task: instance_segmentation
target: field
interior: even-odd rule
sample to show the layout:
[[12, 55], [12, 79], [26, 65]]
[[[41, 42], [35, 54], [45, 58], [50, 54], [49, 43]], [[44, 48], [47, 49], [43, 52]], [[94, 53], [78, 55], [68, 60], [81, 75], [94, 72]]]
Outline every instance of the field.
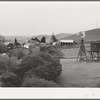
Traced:
[[62, 67], [63, 67], [62, 76], [61, 74], [59, 81], [60, 79], [60, 84], [61, 84], [66, 87], [100, 87], [100, 62], [91, 62], [85, 63], [87, 62], [81, 62], [81, 63], [76, 61], [76, 59], [78, 52], [78, 48], [76, 49], [62, 49], [62, 51], [65, 55], [66, 59], [61, 59]]

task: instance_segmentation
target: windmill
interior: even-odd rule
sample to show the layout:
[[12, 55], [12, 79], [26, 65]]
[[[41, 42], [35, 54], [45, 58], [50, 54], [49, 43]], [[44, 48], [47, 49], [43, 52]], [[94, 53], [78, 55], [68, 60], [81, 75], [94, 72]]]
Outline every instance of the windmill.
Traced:
[[87, 57], [85, 48], [84, 43], [85, 32], [83, 31], [80, 32], [76, 35], [81, 37], [81, 39], [79, 51], [77, 58], [77, 62], [78, 60], [81, 61], [87, 61]]

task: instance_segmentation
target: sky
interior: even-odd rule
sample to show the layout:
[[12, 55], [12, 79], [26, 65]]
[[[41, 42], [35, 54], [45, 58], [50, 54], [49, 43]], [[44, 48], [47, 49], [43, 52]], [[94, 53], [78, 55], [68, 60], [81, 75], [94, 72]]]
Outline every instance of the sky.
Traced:
[[6, 2], [0, 1], [0, 34], [3, 35], [22, 36], [30, 36], [39, 35], [43, 34], [50, 35], [53, 33], [55, 34], [62, 33], [69, 33], [73, 34], [78, 32], [92, 29], [99, 28], [100, 18], [100, 2], [98, 1], [90, 1], [92, 2], [86, 1], [64, 1], [55, 1], [57, 2], [51, 1], [46, 1], [48, 2], [43, 1], [39, 2], [41, 1], [35, 2], [37, 1], [19, 1], [21, 2], [15, 1], [8, 1], [10, 2], [4, 1]]

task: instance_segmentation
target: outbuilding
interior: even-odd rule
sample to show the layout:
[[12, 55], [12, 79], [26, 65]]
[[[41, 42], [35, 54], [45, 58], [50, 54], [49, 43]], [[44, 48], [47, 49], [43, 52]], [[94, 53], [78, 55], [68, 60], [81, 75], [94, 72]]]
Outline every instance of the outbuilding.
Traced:
[[60, 40], [60, 44], [63, 46], [64, 45], [68, 45], [66, 46], [74, 44], [74, 40]]

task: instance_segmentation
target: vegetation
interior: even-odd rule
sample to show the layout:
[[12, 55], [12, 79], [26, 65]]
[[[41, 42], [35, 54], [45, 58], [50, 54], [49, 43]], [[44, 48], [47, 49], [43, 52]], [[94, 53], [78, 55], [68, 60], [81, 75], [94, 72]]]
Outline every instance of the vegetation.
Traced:
[[1, 80], [3, 84], [2, 83], [2, 87], [19, 87], [21, 84], [21, 82], [17, 75], [11, 72], [6, 72], [2, 75]]
[[[21, 68], [25, 71], [20, 73], [22, 74], [23, 72], [23, 75], [26, 71], [31, 70], [30, 73], [31, 74], [36, 76], [42, 78], [49, 80], [56, 80], [56, 78], [60, 76], [62, 69], [59, 58], [57, 57], [51, 56], [51, 55], [47, 53], [39, 52], [40, 53], [35, 53], [34, 55], [34, 53], [25, 57], [22, 62], [20, 66], [21, 66]], [[19, 71], [18, 72], [19, 74]]]
[[[49, 45], [50, 47], [49, 49], [48, 47], [45, 43], [45, 38], [43, 37], [41, 41], [41, 42], [45, 44], [45, 45], [41, 46], [41, 44], [39, 42], [34, 45], [31, 45], [29, 49], [26, 49], [22, 47], [19, 47], [20, 44], [18, 43], [16, 37], [14, 43], [10, 43], [9, 45], [0, 44], [1, 48], [0, 47], [1, 52], [0, 59], [0, 75], [1, 80], [0, 80], [2, 83], [2, 87], [56, 87], [59, 85], [56, 83], [56, 79], [61, 75], [62, 69], [62, 65], [60, 63], [59, 55], [57, 54], [58, 50], [58, 49]], [[6, 54], [1, 54], [4, 53]]]
[[6, 53], [7, 52], [7, 48], [5, 44], [1, 43], [0, 44], [0, 53]]
[[29, 51], [28, 53], [27, 50], [23, 48], [18, 48], [10, 50], [10, 56], [13, 56], [18, 58], [19, 59], [20, 59], [25, 56], [28, 55]]
[[39, 78], [35, 77], [28, 77], [26, 78], [25, 78], [23, 82], [22, 87], [58, 87], [58, 86], [55, 82], [46, 80], [44, 79]]
[[40, 51], [45, 52], [43, 53], [48, 53], [52, 55], [59, 56], [57, 57], [62, 58], [64, 54], [60, 51], [61, 50], [56, 47], [54, 47], [50, 45], [45, 45], [40, 47]]
[[52, 42], [57, 42], [57, 40], [54, 34], [52, 34], [51, 39]]
[[43, 36], [41, 40], [41, 43], [46, 43], [46, 40], [44, 36]]

